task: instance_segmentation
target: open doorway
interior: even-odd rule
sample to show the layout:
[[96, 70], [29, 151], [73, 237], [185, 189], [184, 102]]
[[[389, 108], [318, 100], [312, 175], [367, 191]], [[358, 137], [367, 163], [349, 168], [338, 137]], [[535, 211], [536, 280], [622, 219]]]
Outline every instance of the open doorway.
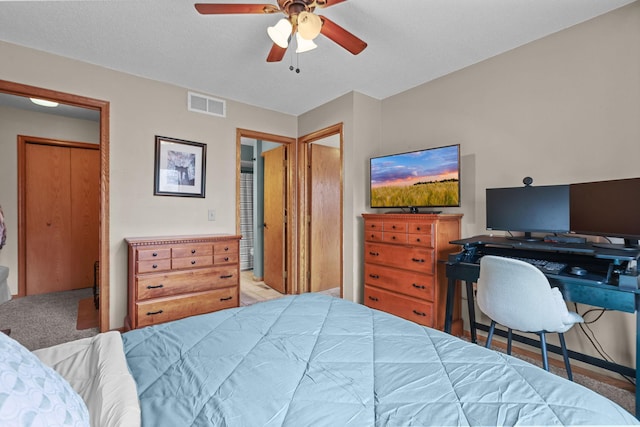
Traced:
[[[294, 207], [296, 202], [295, 159], [296, 139], [242, 129], [237, 130], [237, 140], [237, 233], [243, 236], [240, 242], [240, 258], [241, 278], [268, 286], [267, 294], [271, 294], [271, 290], [284, 294], [297, 293], [295, 270], [297, 266], [293, 254], [296, 232]], [[241, 295], [243, 287], [241, 279]]]
[[[92, 266], [93, 280], [99, 287], [100, 295], [98, 302], [99, 318], [99, 330], [103, 332], [109, 330], [109, 252], [108, 205], [109, 183], [108, 177], [109, 149], [108, 131], [109, 127], [109, 106], [108, 102], [50, 90], [6, 81], [0, 80], [0, 94], [12, 96], [29, 103], [28, 98], [36, 98], [58, 102], [63, 109], [74, 109], [96, 115], [98, 153], [98, 194], [99, 202], [97, 216], [98, 227], [96, 237], [97, 243], [97, 255]], [[12, 266], [13, 281], [18, 282], [17, 289], [17, 296], [26, 296], [26, 270], [28, 261], [22, 251], [22, 247], [18, 250], [18, 233], [24, 232], [22, 221], [18, 221], [18, 208], [24, 201], [18, 199], [19, 190], [14, 196], [4, 198], [9, 202], [3, 201], [6, 215], [6, 206], [10, 204], [15, 226], [14, 242], [11, 254], [3, 255], [3, 262], [7, 259]], [[16, 140], [17, 134], [13, 139], [13, 152], [11, 156], [17, 167]], [[8, 248], [4, 247], [3, 252]]]
[[342, 160], [343, 146], [342, 124], [337, 124], [300, 138], [300, 176], [303, 182], [301, 186], [301, 216], [307, 219], [301, 223], [301, 245], [304, 249], [300, 271], [302, 292], [327, 292], [333, 295], [342, 297], [343, 273], [343, 203]]

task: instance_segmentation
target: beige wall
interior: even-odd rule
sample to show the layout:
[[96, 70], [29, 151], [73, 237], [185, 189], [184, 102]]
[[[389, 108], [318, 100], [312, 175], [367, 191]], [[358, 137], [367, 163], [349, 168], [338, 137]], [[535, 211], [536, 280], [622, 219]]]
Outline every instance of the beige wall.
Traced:
[[7, 240], [6, 245], [0, 252], [0, 265], [9, 267], [10, 271], [8, 282], [12, 294], [17, 294], [18, 290], [18, 224], [17, 193], [18, 188], [17, 179], [17, 135], [81, 142], [99, 143], [99, 123], [91, 121], [67, 118], [50, 114], [26, 111], [0, 105], [0, 205], [3, 209], [7, 226]]
[[[445, 212], [463, 212], [463, 236], [485, 234], [485, 189], [490, 187], [520, 186], [525, 175], [533, 177], [535, 185], [548, 185], [640, 176], [640, 1], [628, 6], [480, 63], [409, 91], [382, 101], [382, 153], [388, 153], [460, 142], [462, 154], [462, 207]], [[607, 312], [600, 321], [590, 326], [608, 353], [618, 362], [632, 367], [635, 362], [635, 323], [633, 315]], [[596, 355], [577, 327], [568, 336], [570, 348]], [[587, 308], [580, 306], [580, 313]]]
[[371, 152], [380, 145], [380, 101], [358, 93], [352, 92], [300, 116], [298, 122], [300, 136], [343, 122], [343, 292], [343, 298], [362, 303], [363, 284], [362, 273], [363, 269], [362, 220], [360, 214], [365, 211], [367, 202], [365, 188], [367, 188], [368, 160]]
[[[127, 251], [123, 238], [131, 236], [149, 236], [202, 233], [235, 233], [236, 128], [243, 128], [287, 136], [297, 136], [297, 121], [295, 117], [231, 101], [227, 102], [227, 118], [221, 118], [190, 112], [186, 110], [187, 89], [130, 75], [2, 42], [0, 42], [0, 79], [110, 101], [110, 123], [110, 328], [117, 328], [123, 325], [126, 312], [127, 278]], [[206, 198], [162, 197], [153, 195], [154, 151], [154, 135], [159, 135], [206, 143], [208, 152], [206, 174]], [[207, 221], [207, 209], [216, 209], [216, 221]]]

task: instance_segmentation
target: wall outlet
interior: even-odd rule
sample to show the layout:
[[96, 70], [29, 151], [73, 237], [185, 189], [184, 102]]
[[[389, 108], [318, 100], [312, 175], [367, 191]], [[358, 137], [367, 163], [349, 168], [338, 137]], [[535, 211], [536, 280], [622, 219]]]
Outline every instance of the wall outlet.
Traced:
[[215, 209], [209, 209], [208, 212], [208, 221], [215, 221], [216, 219], [216, 214]]

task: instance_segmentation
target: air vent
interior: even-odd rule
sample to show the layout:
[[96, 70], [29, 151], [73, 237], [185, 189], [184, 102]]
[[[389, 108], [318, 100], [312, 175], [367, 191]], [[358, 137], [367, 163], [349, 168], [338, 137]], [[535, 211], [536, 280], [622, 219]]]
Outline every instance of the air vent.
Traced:
[[226, 117], [226, 101], [207, 96], [191, 92], [188, 92], [188, 110], [220, 117]]

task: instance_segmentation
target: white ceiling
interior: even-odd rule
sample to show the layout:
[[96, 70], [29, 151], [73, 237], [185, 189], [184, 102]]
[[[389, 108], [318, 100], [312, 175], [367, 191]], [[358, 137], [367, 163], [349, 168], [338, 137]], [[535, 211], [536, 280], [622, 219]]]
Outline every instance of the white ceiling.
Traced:
[[[120, 71], [174, 84], [217, 97], [238, 101], [297, 116], [351, 91], [356, 91], [378, 99], [383, 99], [630, 3], [636, 0], [349, 0], [328, 8], [316, 10], [369, 44], [359, 56], [352, 55], [322, 35], [316, 39], [317, 49], [297, 56], [290, 47], [282, 62], [269, 64], [265, 60], [272, 44], [265, 30], [283, 15], [199, 15], [190, 0], [32, 1], [0, 1], [0, 40], [54, 53]], [[256, 1], [213, 0], [208, 3], [263, 3], [276, 4], [276, 0]], [[289, 70], [290, 65], [300, 68], [300, 74]]]

